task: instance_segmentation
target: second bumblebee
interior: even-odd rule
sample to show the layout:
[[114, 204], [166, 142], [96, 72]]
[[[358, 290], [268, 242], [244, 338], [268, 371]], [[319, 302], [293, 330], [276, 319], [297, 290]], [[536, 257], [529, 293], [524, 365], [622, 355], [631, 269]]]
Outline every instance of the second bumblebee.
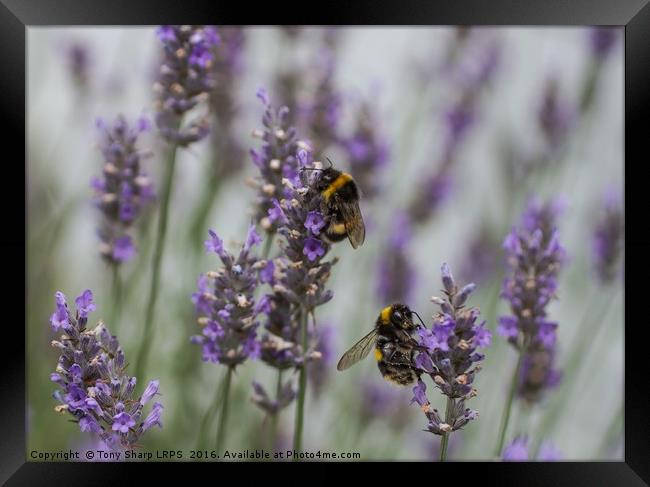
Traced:
[[401, 304], [393, 304], [382, 309], [373, 330], [354, 345], [342, 356], [337, 366], [338, 371], [345, 370], [367, 356], [374, 347], [378, 367], [385, 380], [401, 385], [408, 385], [418, 380], [421, 372], [414, 364], [414, 353], [421, 348], [412, 334], [421, 326], [413, 322], [413, 312], [408, 306]]

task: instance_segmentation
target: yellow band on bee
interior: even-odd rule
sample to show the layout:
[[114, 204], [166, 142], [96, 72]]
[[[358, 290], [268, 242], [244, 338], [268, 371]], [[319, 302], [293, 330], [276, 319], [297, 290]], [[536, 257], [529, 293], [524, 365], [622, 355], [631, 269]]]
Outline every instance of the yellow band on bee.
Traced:
[[383, 308], [381, 312], [380, 317], [382, 324], [387, 324], [389, 323], [392, 309], [392, 306], [388, 306], [384, 308]]
[[380, 349], [379, 348], [375, 348], [375, 353], [374, 351], [375, 358], [378, 362], [379, 361], [383, 358], [383, 355]]
[[342, 223], [338, 223], [330, 226], [329, 231], [330, 232], [334, 234], [341, 235], [348, 233], [345, 226], [346, 225]]
[[341, 173], [322, 193], [323, 197], [327, 200], [339, 189], [348, 182], [352, 180], [352, 178], [349, 174], [345, 173]]

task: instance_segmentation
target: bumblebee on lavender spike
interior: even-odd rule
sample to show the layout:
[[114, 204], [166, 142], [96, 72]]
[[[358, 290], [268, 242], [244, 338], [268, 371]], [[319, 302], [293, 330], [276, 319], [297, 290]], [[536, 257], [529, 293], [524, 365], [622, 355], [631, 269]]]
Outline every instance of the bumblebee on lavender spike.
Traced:
[[324, 169], [304, 168], [302, 170], [319, 170], [320, 174], [314, 183], [314, 189], [319, 192], [322, 198], [321, 210], [327, 222], [327, 226], [323, 234], [326, 241], [333, 243], [341, 241], [347, 237], [355, 250], [365, 242], [365, 226], [359, 206], [360, 193], [356, 183], [350, 174], [335, 169], [328, 157], [329, 167]]
[[415, 352], [421, 348], [412, 334], [421, 326], [413, 322], [414, 313], [422, 321], [417, 313], [411, 310], [408, 306], [401, 304], [393, 304], [382, 309], [376, 322], [374, 329], [344, 353], [337, 365], [339, 371], [345, 370], [366, 357], [374, 347], [378, 368], [384, 379], [397, 384], [406, 386], [418, 380], [422, 372], [415, 364], [414, 357]]

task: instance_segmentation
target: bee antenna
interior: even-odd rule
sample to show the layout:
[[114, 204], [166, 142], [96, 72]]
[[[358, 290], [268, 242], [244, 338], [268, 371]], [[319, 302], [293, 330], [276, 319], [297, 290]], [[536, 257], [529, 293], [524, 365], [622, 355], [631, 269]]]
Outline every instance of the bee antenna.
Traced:
[[[300, 167], [300, 171], [321, 171], [324, 169], [306, 167], [302, 167], [301, 169]], [[325, 159], [328, 161], [329, 165], [327, 168], [323, 168], [325, 169], [329, 169], [333, 167], [333, 165], [332, 161], [328, 158]]]
[[417, 316], [419, 320], [422, 324], [423, 327], [426, 328], [426, 326], [423, 321], [419, 314], [415, 311], [411, 310], [413, 314], [414, 313]]

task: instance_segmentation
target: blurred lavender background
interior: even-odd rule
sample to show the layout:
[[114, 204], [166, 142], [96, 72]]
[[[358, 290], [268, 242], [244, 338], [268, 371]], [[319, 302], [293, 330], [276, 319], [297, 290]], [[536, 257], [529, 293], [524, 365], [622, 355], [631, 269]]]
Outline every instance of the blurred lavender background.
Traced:
[[[439, 271], [442, 261], [479, 286], [472, 299], [493, 332], [509, 305], [498, 297], [506, 268], [501, 243], [513, 225], [518, 224], [531, 196], [563, 202], [557, 227], [568, 256], [559, 277], [558, 298], [549, 305], [549, 315], [559, 323], [554, 367], [562, 371], [563, 380], [536, 403], [515, 402], [506, 442], [525, 435], [533, 446], [549, 441], [564, 460], [621, 459], [623, 422], [623, 276], [619, 244], [609, 242], [621, 225], [623, 176], [623, 30], [596, 31], [591, 28], [256, 28], [245, 28], [235, 40], [238, 52], [225, 55], [222, 64], [236, 63], [225, 100], [216, 110], [222, 124], [212, 128], [215, 134], [228, 133], [227, 171], [214, 175], [212, 147], [222, 147], [214, 134], [179, 153], [155, 333], [146, 375], [160, 380], [164, 429], [148, 432], [145, 448], [192, 449], [198, 444], [200, 423], [223, 373], [214, 364], [201, 362], [199, 349], [188, 338], [198, 332], [191, 299], [199, 274], [216, 266], [202, 248], [208, 227], [215, 229], [227, 245], [244, 239], [251, 217], [255, 191], [244, 183], [256, 170], [246, 149], [259, 147], [250, 132], [259, 127], [263, 109], [255, 95], [259, 87], [266, 87], [275, 106], [289, 104], [301, 135], [314, 143], [317, 157], [330, 157], [338, 168], [352, 172], [365, 195], [360, 205], [368, 228], [365, 245], [355, 252], [346, 241], [331, 250], [340, 260], [329, 282], [335, 298], [319, 310], [318, 323], [328, 323], [327, 348], [306, 399], [305, 450], [360, 451], [362, 459], [435, 459], [439, 440], [426, 433], [418, 405], [409, 405], [411, 391], [384, 382], [371, 358], [341, 374], [334, 369], [337, 358], [371, 328], [386, 300], [405, 300], [425, 318], [436, 312], [430, 297], [439, 292]], [[153, 28], [29, 28], [28, 33], [28, 196], [27, 449], [84, 448], [89, 439], [55, 412], [50, 377], [57, 359], [48, 322], [57, 289], [73, 296], [90, 287], [98, 307], [94, 319], [118, 320], [108, 325], [133, 361], [141, 342], [157, 202], [144, 208], [133, 234], [138, 254], [122, 266], [122, 310], [112, 312], [112, 268], [101, 258], [97, 233], [101, 215], [94, 206], [90, 179], [101, 173], [103, 162], [96, 118], [111, 120], [122, 113], [131, 124], [144, 115], [154, 120], [152, 88], [162, 56]], [[481, 417], [451, 438], [450, 459], [492, 459], [504, 399], [516, 358], [505, 339], [495, 333], [471, 404]], [[265, 417], [251, 400], [253, 379], [273, 391], [277, 377], [261, 362], [249, 361], [235, 373], [228, 449], [264, 447]], [[138, 146], [154, 153], [141, 163], [157, 189], [163, 175], [161, 143], [153, 130], [139, 135]], [[291, 437], [294, 417], [286, 412], [279, 419], [279, 436]], [[195, 228], [205, 194], [215, 193], [203, 217], [208, 226]]]

